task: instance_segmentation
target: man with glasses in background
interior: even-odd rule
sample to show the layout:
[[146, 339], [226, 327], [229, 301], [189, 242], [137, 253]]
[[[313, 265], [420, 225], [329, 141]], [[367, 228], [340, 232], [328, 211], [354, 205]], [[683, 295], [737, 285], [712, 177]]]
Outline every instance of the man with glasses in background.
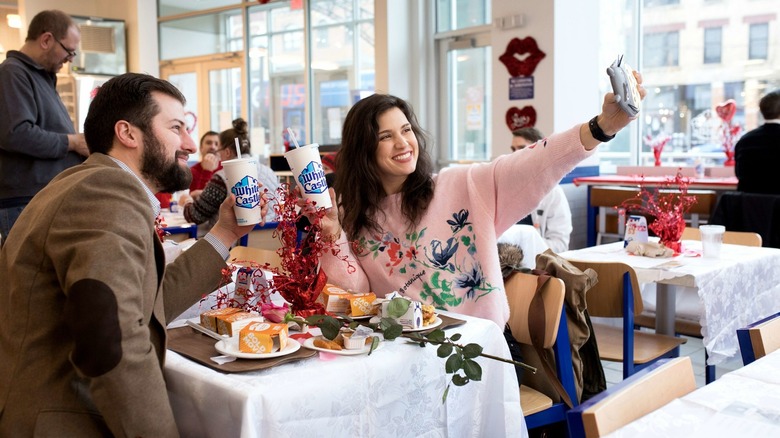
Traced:
[[0, 66], [0, 232], [2, 236], [0, 247], [4, 243], [11, 228], [23, 209], [38, 191], [63, 170], [82, 162], [89, 153], [83, 134], [76, 134], [71, 118], [56, 90], [57, 72], [77, 55], [76, 51], [81, 39], [79, 28], [67, 14], [57, 10], [47, 10], [37, 14], [30, 23], [24, 45], [19, 51], [8, 51], [6, 59]]

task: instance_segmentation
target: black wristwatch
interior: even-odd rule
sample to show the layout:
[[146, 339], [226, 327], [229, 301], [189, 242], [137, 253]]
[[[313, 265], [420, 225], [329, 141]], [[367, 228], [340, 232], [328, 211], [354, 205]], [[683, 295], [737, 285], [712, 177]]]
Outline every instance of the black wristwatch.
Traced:
[[597, 122], [597, 115], [590, 120], [588, 124], [591, 135], [597, 140], [601, 142], [607, 142], [613, 139], [615, 136], [614, 134], [610, 136], [605, 134]]

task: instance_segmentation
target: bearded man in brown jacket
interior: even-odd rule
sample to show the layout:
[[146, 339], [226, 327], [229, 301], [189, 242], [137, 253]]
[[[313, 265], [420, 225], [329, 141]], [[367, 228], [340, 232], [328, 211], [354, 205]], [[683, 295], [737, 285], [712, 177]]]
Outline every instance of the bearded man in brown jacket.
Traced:
[[232, 208], [236, 200], [231, 195], [221, 207], [219, 221], [207, 236], [166, 267], [163, 249], [154, 224], [161, 207], [152, 193], [187, 189], [191, 178], [186, 158], [197, 149], [185, 128], [184, 96], [170, 83], [145, 75], [131, 73], [112, 78], [98, 91], [85, 122], [85, 135], [91, 154], [85, 163], [62, 172], [32, 200], [20, 217], [0, 254], [0, 413], [0, 436], [98, 436], [165, 437], [178, 435], [163, 377], [167, 321], [219, 286], [229, 246], [251, 230], [252, 226], [238, 227]]

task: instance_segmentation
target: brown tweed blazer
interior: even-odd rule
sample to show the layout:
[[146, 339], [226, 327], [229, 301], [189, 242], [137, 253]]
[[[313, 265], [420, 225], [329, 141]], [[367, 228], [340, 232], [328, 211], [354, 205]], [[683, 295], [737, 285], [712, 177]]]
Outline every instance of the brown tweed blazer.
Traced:
[[30, 202], [14, 226], [0, 255], [0, 436], [98, 436], [159, 437], [178, 436], [163, 378], [167, 320], [183, 312], [188, 306], [217, 288], [225, 262], [208, 242], [200, 241], [169, 266], [164, 264], [164, 252], [154, 232], [153, 210], [140, 182], [103, 154], [93, 154], [86, 162], [62, 172]]

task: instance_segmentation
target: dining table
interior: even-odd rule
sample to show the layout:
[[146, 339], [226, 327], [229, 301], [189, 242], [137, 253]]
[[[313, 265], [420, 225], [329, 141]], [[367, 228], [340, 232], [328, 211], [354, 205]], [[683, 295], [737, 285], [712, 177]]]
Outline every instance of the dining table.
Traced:
[[780, 349], [743, 367], [728, 373], [712, 383], [697, 389], [626, 425], [606, 436], [611, 438], [676, 437], [692, 438], [697, 437], [773, 437], [780, 436]]
[[686, 288], [695, 291], [699, 301], [699, 322], [702, 328], [703, 344], [708, 354], [707, 365], [716, 365], [739, 355], [739, 345], [735, 331], [780, 310], [780, 249], [773, 248], [723, 244], [719, 258], [706, 258], [702, 256], [702, 245], [700, 241], [683, 240], [681, 254], [665, 258], [658, 258], [634, 255], [625, 250], [623, 242], [617, 242], [568, 251], [561, 254], [565, 259], [592, 261], [613, 261], [625, 263], [635, 269], [639, 284], [656, 284], [656, 332], [675, 335], [676, 295]]
[[[528, 435], [520, 405], [518, 385], [513, 365], [484, 357], [474, 359], [482, 368], [482, 378], [457, 387], [451, 383], [452, 375], [445, 371], [445, 359], [438, 357], [436, 345], [421, 346], [404, 338], [381, 342], [371, 354], [341, 355], [337, 352], [310, 351], [303, 346], [295, 354], [302, 357], [265, 367], [262, 362], [272, 359], [237, 359], [220, 365], [209, 358], [221, 355], [211, 344], [218, 342], [186, 326], [186, 321], [195, 319], [191, 310], [169, 326], [169, 345], [164, 370], [170, 400], [181, 437], [300, 437], [304, 436], [439, 437], [505, 436], [522, 437]], [[444, 329], [447, 337], [460, 334], [459, 344], [478, 343], [485, 353], [505, 358], [511, 358], [501, 329], [493, 321], [441, 311], [439, 317], [459, 323]], [[191, 351], [181, 345], [198, 343], [199, 352]]]

